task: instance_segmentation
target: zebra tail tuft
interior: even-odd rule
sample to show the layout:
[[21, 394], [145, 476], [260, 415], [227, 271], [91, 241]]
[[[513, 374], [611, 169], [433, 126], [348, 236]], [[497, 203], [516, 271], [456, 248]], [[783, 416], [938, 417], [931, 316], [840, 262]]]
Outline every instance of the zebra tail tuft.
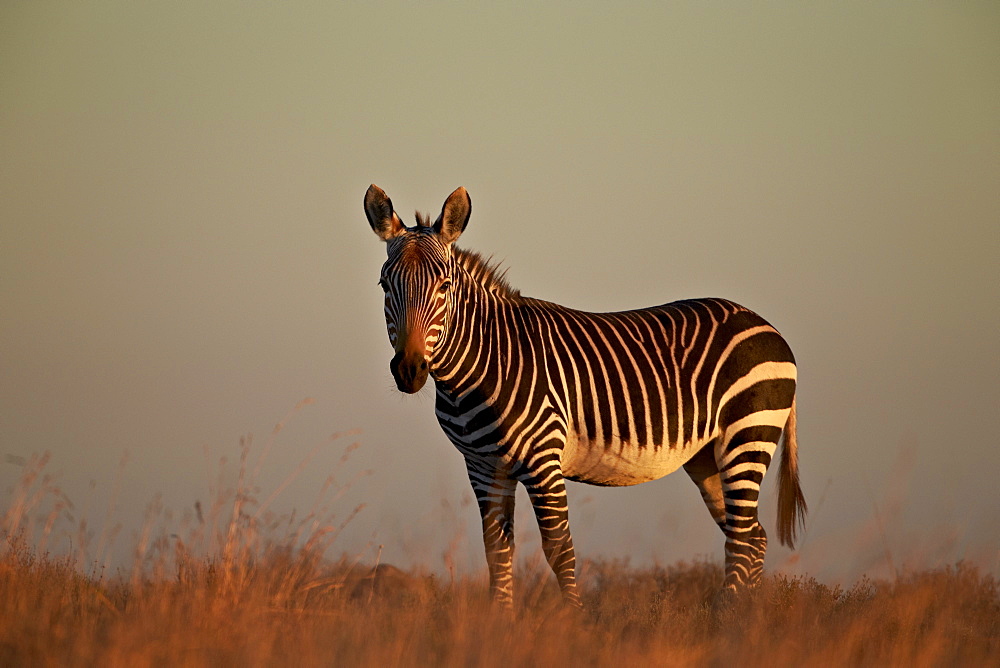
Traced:
[[784, 429], [784, 440], [780, 464], [778, 487], [778, 516], [777, 527], [779, 542], [793, 549], [799, 530], [803, 528], [808, 506], [799, 484], [796, 408], [796, 399], [793, 398], [791, 410]]

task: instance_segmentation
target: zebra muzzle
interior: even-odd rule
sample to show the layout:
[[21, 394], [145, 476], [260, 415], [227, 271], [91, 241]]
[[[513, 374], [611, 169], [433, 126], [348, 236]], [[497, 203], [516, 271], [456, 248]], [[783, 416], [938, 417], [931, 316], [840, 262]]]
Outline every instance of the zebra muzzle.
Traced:
[[408, 352], [404, 350], [397, 353], [390, 362], [390, 369], [398, 389], [402, 392], [412, 394], [418, 392], [426, 382], [428, 374], [428, 365], [424, 356], [418, 352]]

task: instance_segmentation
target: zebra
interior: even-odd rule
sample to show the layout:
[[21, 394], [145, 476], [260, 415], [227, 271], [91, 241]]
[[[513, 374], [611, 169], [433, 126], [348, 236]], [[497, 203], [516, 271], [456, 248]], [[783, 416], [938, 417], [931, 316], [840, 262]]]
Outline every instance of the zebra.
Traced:
[[526, 487], [541, 535], [543, 551], [568, 606], [582, 608], [576, 582], [576, 560], [569, 526], [566, 479], [602, 486], [632, 485], [660, 478], [684, 467], [725, 537], [724, 598], [760, 582], [768, 537], [757, 518], [761, 482], [782, 436], [777, 531], [780, 542], [792, 547], [808, 510], [798, 479], [795, 396], [797, 375], [793, 353], [778, 331], [751, 310], [725, 299], [690, 299], [632, 311], [589, 313], [525, 296], [510, 286], [497, 263], [455, 245], [471, 217], [471, 198], [463, 187], [451, 193], [434, 223], [418, 212], [415, 226], [405, 227], [385, 192], [373, 183], [364, 197], [364, 209], [371, 228], [386, 243], [387, 257], [380, 274], [388, 336], [394, 352], [389, 368], [400, 392], [417, 393], [431, 375], [436, 388], [435, 413], [444, 434], [463, 456], [480, 513], [492, 600], [502, 608], [513, 608], [514, 495], [518, 482]]

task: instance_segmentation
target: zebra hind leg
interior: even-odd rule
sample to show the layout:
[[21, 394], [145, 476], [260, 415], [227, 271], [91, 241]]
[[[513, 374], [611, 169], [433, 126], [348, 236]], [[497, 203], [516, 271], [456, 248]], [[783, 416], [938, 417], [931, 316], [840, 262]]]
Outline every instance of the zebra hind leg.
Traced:
[[[698, 488], [713, 519], [725, 535], [726, 529], [726, 509], [719, 469], [716, 463], [713, 443], [708, 444], [685, 464], [684, 468]], [[767, 542], [766, 534], [759, 522], [749, 538], [752, 554], [747, 582], [751, 587], [759, 584], [762, 574]]]
[[719, 471], [714, 456], [714, 441], [706, 445], [684, 465], [684, 469], [698, 488], [705, 503], [714, 521], [724, 532], [725, 526], [725, 508]]
[[755, 587], [759, 585], [762, 577], [763, 568], [767, 545], [767, 537], [763, 526], [758, 523], [753, 534], [749, 540], [751, 546], [754, 550], [754, 555], [751, 563], [748, 583], [751, 587]]
[[766, 533], [758, 520], [758, 502], [761, 483], [777, 446], [778, 435], [771, 426], [760, 425], [742, 428], [722, 441], [723, 445], [716, 450], [716, 460], [719, 468], [723, 499], [725, 504], [725, 519], [723, 528], [726, 538], [726, 570], [724, 589], [735, 590], [760, 583], [767, 543]]

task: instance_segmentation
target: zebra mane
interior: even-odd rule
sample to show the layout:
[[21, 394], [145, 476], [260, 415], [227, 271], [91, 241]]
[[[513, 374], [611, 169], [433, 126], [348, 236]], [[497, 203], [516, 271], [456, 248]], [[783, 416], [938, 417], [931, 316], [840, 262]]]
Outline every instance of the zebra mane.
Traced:
[[452, 246], [453, 258], [481, 285], [486, 289], [507, 298], [517, 298], [521, 297], [520, 291], [512, 287], [506, 279], [506, 268], [501, 267], [501, 261], [493, 261], [492, 255], [487, 258], [477, 252], [463, 249]]
[[[501, 261], [493, 261], [492, 256], [486, 257], [477, 252], [463, 249], [453, 245], [452, 249], [453, 255], [457, 261], [481, 286], [490, 291], [507, 298], [517, 298], [521, 297], [520, 291], [512, 287], [505, 277], [507, 269], [502, 267]], [[416, 222], [419, 227], [429, 228], [433, 226], [430, 216], [416, 211], [415, 216]]]

